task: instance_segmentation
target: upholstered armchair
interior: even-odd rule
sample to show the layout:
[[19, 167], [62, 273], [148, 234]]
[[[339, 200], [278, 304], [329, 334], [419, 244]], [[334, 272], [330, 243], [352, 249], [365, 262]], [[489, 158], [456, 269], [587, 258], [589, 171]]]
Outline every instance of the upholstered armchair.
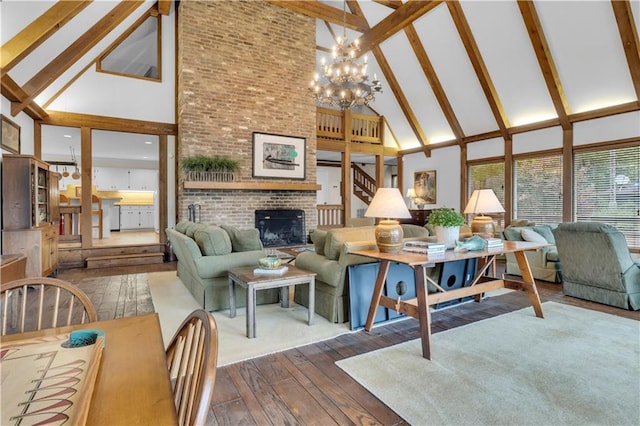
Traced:
[[622, 308], [636, 310], [640, 309], [640, 262], [634, 262], [629, 251], [624, 235], [611, 225], [597, 222], [576, 222], [574, 223], [562, 223], [553, 231], [563, 272], [563, 293], [567, 295]]

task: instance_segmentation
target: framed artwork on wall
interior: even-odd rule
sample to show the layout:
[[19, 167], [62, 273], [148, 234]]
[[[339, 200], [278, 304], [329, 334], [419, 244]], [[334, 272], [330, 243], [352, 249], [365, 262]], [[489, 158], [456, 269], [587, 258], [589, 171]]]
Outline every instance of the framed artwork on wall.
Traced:
[[416, 204], [436, 204], [437, 199], [436, 170], [430, 170], [426, 171], [420, 171], [414, 172], [414, 188], [417, 198], [415, 201]]
[[254, 132], [253, 135], [253, 177], [272, 178], [301, 179], [305, 179], [306, 168], [305, 162], [306, 138]]
[[1, 137], [0, 142], [1, 148], [15, 154], [20, 154], [20, 127], [15, 123], [2, 114], [1, 117]]

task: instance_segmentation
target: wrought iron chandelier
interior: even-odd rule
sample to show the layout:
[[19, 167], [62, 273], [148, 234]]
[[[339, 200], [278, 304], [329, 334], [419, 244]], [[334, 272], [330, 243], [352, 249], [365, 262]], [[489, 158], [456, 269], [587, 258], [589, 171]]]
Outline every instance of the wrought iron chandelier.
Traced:
[[310, 88], [317, 102], [338, 107], [343, 110], [357, 106], [367, 105], [375, 99], [375, 93], [381, 93], [382, 88], [376, 74], [370, 83], [367, 73], [367, 56], [365, 55], [362, 63], [357, 60], [359, 49], [360, 51], [358, 38], [349, 44], [346, 35], [346, 2], [343, 2], [343, 36], [337, 38], [337, 42], [332, 51], [333, 62], [327, 65], [324, 57], [321, 61], [321, 73], [324, 81], [320, 82], [320, 73], [316, 73], [314, 80], [310, 83]]

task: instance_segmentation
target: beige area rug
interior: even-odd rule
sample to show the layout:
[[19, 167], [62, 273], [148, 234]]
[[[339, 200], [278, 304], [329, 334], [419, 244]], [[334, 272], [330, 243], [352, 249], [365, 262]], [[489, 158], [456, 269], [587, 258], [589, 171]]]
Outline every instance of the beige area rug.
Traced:
[[634, 320], [547, 301], [543, 305], [544, 319], [536, 318], [531, 307], [432, 335], [432, 361], [422, 358], [419, 339], [336, 362], [340, 367], [412, 425], [640, 425], [640, 323]]
[[[246, 336], [246, 312], [244, 308], [237, 309], [235, 318], [229, 318], [229, 310], [213, 312], [219, 332], [219, 348], [218, 365], [220, 366], [328, 339], [349, 332], [348, 324], [334, 324], [315, 314], [313, 325], [308, 325], [308, 312], [307, 308], [291, 302], [288, 309], [281, 308], [279, 304], [261, 305], [257, 307], [256, 320], [256, 338], [250, 340]], [[166, 346], [185, 317], [199, 306], [178, 278], [175, 271], [148, 273], [149, 286], [155, 309], [159, 316], [164, 340]]]

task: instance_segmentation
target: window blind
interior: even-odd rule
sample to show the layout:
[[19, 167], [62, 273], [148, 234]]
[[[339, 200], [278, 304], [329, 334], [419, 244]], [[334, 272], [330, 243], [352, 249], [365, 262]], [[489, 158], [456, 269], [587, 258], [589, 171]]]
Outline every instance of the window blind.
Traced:
[[[505, 195], [505, 168], [504, 161], [486, 163], [469, 165], [468, 170], [469, 181], [467, 198], [468, 200], [475, 189], [492, 189], [500, 202], [504, 207]], [[500, 213], [490, 214], [499, 226], [504, 226], [504, 214]], [[474, 215], [467, 215], [467, 223], [471, 223]]]
[[575, 221], [593, 221], [609, 223], [614, 226], [624, 234], [628, 245], [635, 248], [640, 247], [640, 141], [638, 145], [618, 148], [605, 148], [597, 150], [575, 152], [574, 158]]
[[562, 204], [563, 200], [562, 187], [562, 154], [546, 154], [537, 157], [515, 158], [513, 171], [514, 177], [513, 212], [513, 219], [527, 219], [540, 224], [562, 222]]

